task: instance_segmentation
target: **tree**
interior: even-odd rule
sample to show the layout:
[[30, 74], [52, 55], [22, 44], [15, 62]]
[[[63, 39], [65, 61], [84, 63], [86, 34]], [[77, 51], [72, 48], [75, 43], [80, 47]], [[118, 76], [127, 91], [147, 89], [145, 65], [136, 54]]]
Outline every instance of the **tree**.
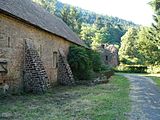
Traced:
[[50, 13], [55, 14], [56, 10], [56, 6], [57, 0], [32, 0], [35, 2], [39, 4], [45, 9], [50, 12]]
[[98, 50], [98, 49], [100, 46], [102, 42], [103, 37], [101, 33], [100, 32], [96, 32], [94, 38], [93, 36], [91, 46], [93, 50]]
[[58, 15], [71, 29], [80, 36], [82, 21], [80, 16], [80, 12], [79, 9], [76, 8], [72, 6], [64, 5], [62, 9], [60, 11], [59, 15]]
[[160, 56], [160, 50], [157, 45], [157, 43], [156, 45], [152, 39], [151, 41], [152, 37], [150, 34], [150, 29], [152, 28], [145, 27], [141, 27], [138, 29], [132, 29], [132, 28], [128, 30], [128, 31], [122, 38], [121, 46], [119, 50], [119, 56], [120, 60], [122, 63], [131, 65], [132, 64], [149, 65], [156, 65], [160, 64], [160, 60], [159, 62]]
[[79, 9], [72, 6], [71, 8], [70, 6], [70, 10], [69, 17], [71, 25], [70, 23], [70, 25], [72, 30], [78, 34], [80, 37], [81, 28], [82, 24], [82, 20], [80, 16], [80, 12]]
[[68, 5], [64, 5], [60, 12], [59, 18], [60, 17], [69, 27], [71, 23], [69, 17], [70, 9], [66, 6]]
[[90, 79], [91, 75], [92, 68], [91, 66], [91, 62], [93, 61], [91, 61], [86, 49], [78, 46], [71, 46], [69, 49], [69, 53], [67, 57], [68, 59], [68, 61], [73, 72], [73, 74], [75, 78], [76, 79], [81, 80], [85, 80]]
[[86, 49], [82, 47], [73, 45], [74, 46], [70, 46], [69, 51], [67, 58], [70, 66], [72, 70], [73, 74], [75, 78], [75, 79], [80, 80], [88, 80], [92, 78], [92, 73], [98, 73], [102, 71], [109, 70], [111, 69], [109, 67], [104, 65], [101, 58], [101, 54], [99, 52], [91, 50]]
[[80, 35], [82, 40], [84, 40], [86, 44], [90, 47], [95, 50], [98, 49], [98, 48], [101, 44], [102, 43], [103, 35], [100, 30], [98, 30], [96, 26], [94, 24], [92, 25], [83, 24], [82, 27]]
[[95, 27], [90, 26], [92, 25], [86, 24], [82, 24], [80, 35], [80, 37], [83, 41], [84, 40], [85, 43], [90, 47], [91, 47], [92, 41], [92, 39], [95, 35], [96, 30]]
[[138, 31], [138, 30], [134, 28], [130, 28], [122, 38], [121, 40], [122, 40], [121, 42], [121, 46], [119, 50], [119, 57], [121, 62], [128, 64], [134, 64], [136, 63], [138, 59], [137, 58], [138, 52], [136, 46], [137, 48], [137, 43], [138, 35], [137, 37]]
[[152, 0], [152, 2], [150, 2], [150, 4], [152, 7], [154, 11], [153, 20], [154, 18], [155, 23], [152, 24], [152, 28], [150, 32], [153, 38], [153, 40], [158, 46], [159, 48], [160, 46], [160, 0]]
[[102, 27], [106, 26], [105, 25], [103, 18], [104, 17], [102, 17], [98, 15], [97, 14], [95, 22], [94, 23], [94, 24], [99, 31]]
[[159, 58], [160, 60], [160, 51], [157, 46], [157, 44], [156, 44], [151, 40], [152, 36], [151, 37], [149, 33], [150, 29], [150, 28], [145, 27], [141, 27], [139, 32], [138, 35], [137, 45], [137, 49], [139, 53], [139, 61], [142, 61], [141, 64], [148, 65], [155, 65], [160, 63]]
[[[91, 44], [94, 40], [93, 46], [97, 44], [97, 38], [100, 38], [102, 43], [119, 44], [120, 44], [120, 38], [126, 31], [127, 28], [131, 26], [136, 26], [134, 23], [126, 21], [125, 20], [114, 17], [106, 16], [98, 14], [76, 7], [70, 5], [64, 4], [56, 0], [32, 0], [38, 3], [44, 8], [53, 14], [59, 17], [76, 33], [89, 45], [87, 46], [91, 46]], [[91, 30], [91, 34], [90, 35], [89, 30]], [[94, 34], [93, 36], [93, 32], [95, 32]], [[93, 28], [93, 29], [91, 28], [92, 26]], [[91, 35], [91, 37], [88, 36]]]

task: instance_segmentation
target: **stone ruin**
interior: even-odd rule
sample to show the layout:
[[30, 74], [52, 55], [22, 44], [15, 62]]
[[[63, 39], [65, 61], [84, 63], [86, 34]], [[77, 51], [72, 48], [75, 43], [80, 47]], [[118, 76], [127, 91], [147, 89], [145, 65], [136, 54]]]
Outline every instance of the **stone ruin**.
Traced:
[[104, 44], [102, 45], [101, 46], [101, 50], [102, 54], [101, 55], [104, 63], [112, 67], [116, 67], [118, 64], [118, 50], [115, 46], [111, 44], [112, 45]]

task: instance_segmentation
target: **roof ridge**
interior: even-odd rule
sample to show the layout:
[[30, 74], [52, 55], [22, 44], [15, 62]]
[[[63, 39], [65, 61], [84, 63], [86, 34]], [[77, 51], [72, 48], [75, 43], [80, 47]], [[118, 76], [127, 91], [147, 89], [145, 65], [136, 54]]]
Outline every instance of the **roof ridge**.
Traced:
[[0, 10], [6, 12], [7, 15], [12, 15], [23, 20], [27, 22], [44, 30], [61, 37], [66, 39], [66, 40], [71, 42], [77, 44], [77, 45], [86, 46], [82, 40], [71, 30], [63, 20], [54, 15], [50, 13], [39, 5], [38, 5], [34, 2], [30, 0], [0, 0]]

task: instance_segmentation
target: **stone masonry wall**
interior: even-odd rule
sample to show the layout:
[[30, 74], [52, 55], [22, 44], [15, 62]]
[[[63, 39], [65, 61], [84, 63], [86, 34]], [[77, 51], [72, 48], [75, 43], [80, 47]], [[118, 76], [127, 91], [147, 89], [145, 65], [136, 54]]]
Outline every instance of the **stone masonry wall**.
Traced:
[[59, 62], [58, 67], [58, 83], [62, 85], [74, 85], [75, 83], [71, 69], [68, 63], [65, 55], [64, 54], [63, 50], [61, 49], [59, 49], [59, 60], [58, 64]]
[[[40, 57], [44, 67], [48, 76], [49, 82], [51, 86], [53, 86], [57, 84], [57, 74], [58, 68], [55, 68], [53, 64], [54, 63], [53, 56], [54, 58], [53, 53], [57, 52], [58, 54], [58, 49], [61, 48], [63, 49], [65, 56], [66, 56], [68, 52], [68, 48], [72, 43], [69, 42], [65, 40], [65, 39], [37, 28], [21, 21], [6, 15], [0, 13], [0, 59], [5, 59], [7, 62], [7, 68], [8, 72], [3, 78], [5, 77], [6, 82], [10, 87], [8, 88], [12, 90], [10, 91], [16, 91], [14, 92], [21, 91], [23, 88], [23, 72], [24, 66], [23, 68], [24, 62], [24, 57], [25, 59], [24, 52], [24, 40], [27, 39], [32, 40], [33, 43]], [[4, 79], [2, 81], [0, 76], [0, 84], [3, 84]]]
[[117, 48], [113, 45], [105, 45], [101, 48], [102, 54], [101, 55], [104, 63], [113, 67], [116, 67], [118, 64], [118, 52]]
[[41, 93], [45, 92], [47, 89], [49, 85], [47, 74], [44, 67], [42, 62], [37, 51], [36, 51], [35, 47], [32, 42], [26, 41], [25, 48], [25, 54], [24, 71], [24, 89], [26, 92]]

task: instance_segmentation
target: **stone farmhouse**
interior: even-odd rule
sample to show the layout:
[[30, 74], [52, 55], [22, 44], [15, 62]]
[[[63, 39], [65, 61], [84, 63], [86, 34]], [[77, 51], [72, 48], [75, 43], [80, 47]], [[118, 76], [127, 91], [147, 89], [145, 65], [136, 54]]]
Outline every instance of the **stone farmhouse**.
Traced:
[[66, 59], [68, 53], [68, 49], [70, 45], [75, 44], [81, 46], [86, 46], [71, 29], [59, 18], [51, 14], [39, 6], [34, 3], [30, 0], [0, 0], [0, 86], [4, 88], [4, 92], [9, 91], [16, 93], [20, 91], [23, 91], [37, 93], [41, 93], [46, 91], [48, 87], [54, 86], [58, 83], [65, 85], [69, 85], [74, 83], [72, 73]]
[[110, 44], [111, 45], [106, 44], [102, 44], [104, 45], [101, 45], [101, 48], [102, 54], [101, 54], [103, 62], [107, 65], [112, 66], [110, 67], [115, 67], [119, 64], [118, 61], [118, 50], [114, 45]]

